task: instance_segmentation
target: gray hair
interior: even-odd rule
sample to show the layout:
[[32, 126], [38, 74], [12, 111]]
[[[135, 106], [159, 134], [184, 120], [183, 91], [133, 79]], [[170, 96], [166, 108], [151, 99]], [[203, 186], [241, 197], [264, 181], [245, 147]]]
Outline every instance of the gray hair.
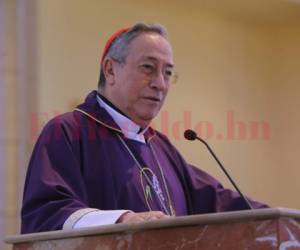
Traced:
[[[114, 40], [109, 48], [106, 56], [110, 57], [115, 60], [121, 63], [125, 63], [127, 57], [129, 52], [129, 46], [132, 41], [133, 40], [141, 34], [144, 33], [156, 33], [166, 38], [167, 36], [167, 32], [165, 27], [159, 24], [153, 24], [137, 23], [128, 30], [127, 32], [123, 33]], [[103, 88], [105, 85], [106, 79], [101, 65], [100, 74], [100, 75], [98, 83], [98, 89]]]

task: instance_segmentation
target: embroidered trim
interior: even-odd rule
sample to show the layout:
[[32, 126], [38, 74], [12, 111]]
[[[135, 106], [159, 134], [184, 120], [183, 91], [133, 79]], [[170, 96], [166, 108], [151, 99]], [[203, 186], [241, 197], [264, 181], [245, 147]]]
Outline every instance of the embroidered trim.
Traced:
[[76, 108], [73, 110], [80, 112], [84, 114], [95, 121], [110, 129], [111, 129], [120, 133], [123, 134], [121, 130], [115, 128], [108, 125], [103, 122], [102, 122], [93, 116], [86, 112], [78, 108]]
[[85, 209], [80, 209], [72, 213], [67, 219], [64, 223], [63, 226], [63, 230], [72, 229], [73, 229], [73, 227], [79, 219], [80, 219], [85, 215], [91, 212], [98, 211], [99, 211], [99, 209], [91, 208], [83, 208]]
[[[147, 138], [147, 139], [148, 144], [153, 137], [154, 139], [155, 134], [154, 132], [154, 134], [150, 136]], [[150, 130], [150, 127], [149, 128]]]
[[[80, 112], [97, 122], [110, 129], [118, 132], [122, 134], [124, 133], [120, 130], [110, 126], [103, 122], [99, 120], [93, 116], [86, 112], [78, 108], [76, 108], [73, 110]], [[155, 136], [155, 132], [153, 135], [149, 136], [150, 137], [146, 139], [147, 138], [145, 138], [147, 142], [148, 142]]]

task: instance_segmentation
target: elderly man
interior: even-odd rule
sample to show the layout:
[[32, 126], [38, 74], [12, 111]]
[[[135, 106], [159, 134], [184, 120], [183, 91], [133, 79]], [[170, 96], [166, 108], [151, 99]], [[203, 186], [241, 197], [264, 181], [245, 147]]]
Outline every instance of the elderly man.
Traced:
[[[244, 209], [248, 207], [236, 192], [223, 188], [221, 184], [212, 177], [195, 167], [188, 165], [164, 135], [152, 129], [149, 125], [153, 118], [157, 115], [163, 104], [168, 91], [173, 72], [174, 65], [171, 46], [166, 37], [165, 29], [159, 25], [136, 24], [129, 29], [120, 30], [110, 38], [106, 45], [101, 61], [101, 70], [98, 90], [90, 93], [83, 104], [79, 105], [73, 112], [67, 113], [53, 119], [44, 128], [34, 149], [30, 162], [26, 179], [22, 211], [22, 233], [26, 233], [71, 228], [78, 228], [123, 222], [135, 222], [193, 214]], [[253, 207], [264, 207], [264, 205], [251, 201]]]

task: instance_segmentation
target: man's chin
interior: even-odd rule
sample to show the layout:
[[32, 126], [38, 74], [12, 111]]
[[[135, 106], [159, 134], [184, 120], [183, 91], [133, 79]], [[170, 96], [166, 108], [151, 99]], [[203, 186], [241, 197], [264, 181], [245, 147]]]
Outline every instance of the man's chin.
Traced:
[[139, 125], [144, 127], [149, 125], [156, 116], [157, 116], [158, 112], [154, 112], [152, 113], [144, 113], [139, 116]]

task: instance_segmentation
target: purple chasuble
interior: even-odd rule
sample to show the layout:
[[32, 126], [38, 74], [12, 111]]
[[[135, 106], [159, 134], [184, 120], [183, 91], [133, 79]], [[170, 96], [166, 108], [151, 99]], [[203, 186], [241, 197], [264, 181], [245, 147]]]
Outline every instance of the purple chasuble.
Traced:
[[[26, 177], [21, 215], [22, 219], [21, 228], [21, 233], [29, 233], [62, 229], [63, 224], [70, 215], [79, 209], [88, 208], [95, 208], [103, 210], [126, 209], [138, 212], [153, 210], [162, 210], [162, 205], [137, 164], [117, 135], [122, 137], [141, 165], [147, 169], [145, 171], [153, 181], [153, 173], [157, 179], [168, 210], [171, 202], [177, 216], [192, 214], [208, 213], [246, 209], [246, 205], [236, 192], [226, 189], [215, 179], [201, 170], [186, 163], [176, 149], [164, 135], [150, 128], [145, 133], [146, 144], [124, 138], [122, 132], [107, 112], [99, 106], [96, 97], [98, 92], [92, 91], [87, 97], [84, 103], [78, 106], [74, 111], [59, 116], [51, 120], [44, 128], [33, 150]], [[266, 205], [250, 200], [253, 207], [258, 208], [267, 207]], [[164, 184], [160, 168], [165, 178]], [[157, 162], [151, 148], [155, 151]]]

